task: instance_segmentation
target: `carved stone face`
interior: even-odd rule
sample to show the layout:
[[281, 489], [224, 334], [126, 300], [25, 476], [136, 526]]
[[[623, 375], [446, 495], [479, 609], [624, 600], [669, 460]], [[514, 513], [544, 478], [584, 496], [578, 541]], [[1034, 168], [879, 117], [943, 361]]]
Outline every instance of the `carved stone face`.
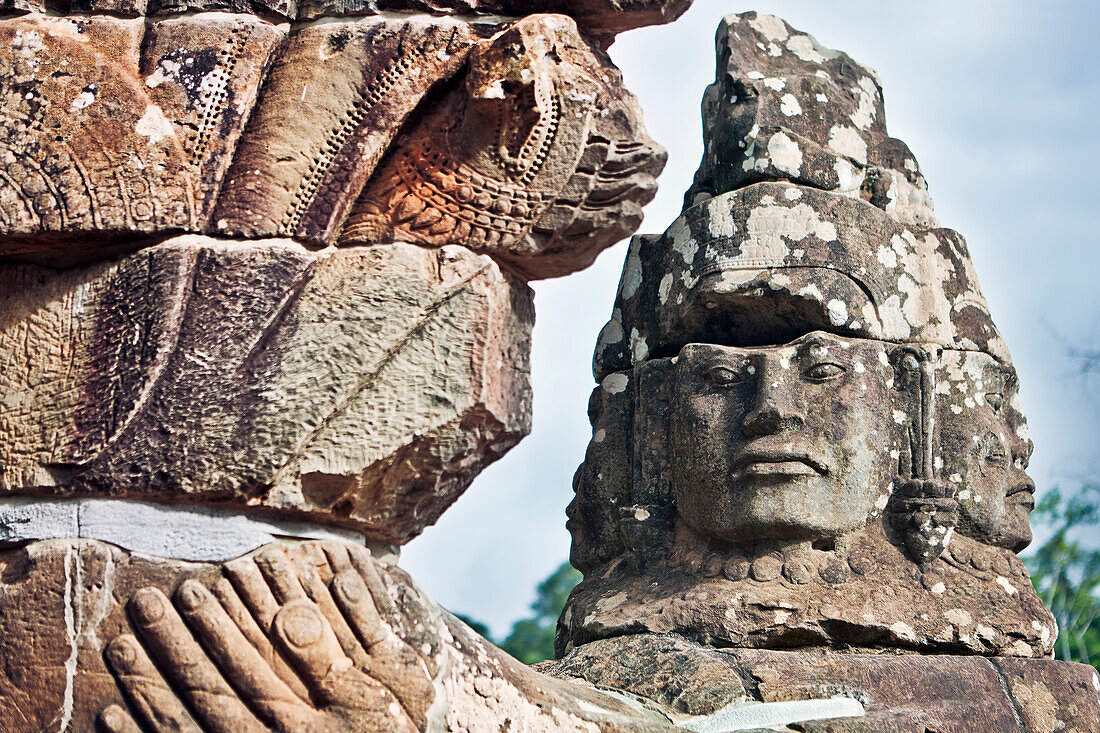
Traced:
[[1032, 539], [1027, 516], [1034, 507], [1034, 484], [1025, 472], [1032, 449], [1024, 416], [1019, 410], [1016, 379], [1013, 371], [984, 354], [975, 352], [945, 351], [942, 355], [937, 400], [940, 429], [939, 451], [943, 459], [942, 477], [956, 487], [960, 510], [959, 531], [980, 541], [1017, 551], [1025, 547]]
[[884, 505], [894, 469], [892, 456], [897, 434], [889, 383], [893, 372], [883, 342], [845, 338], [816, 332], [781, 347], [739, 348], [693, 343], [682, 348], [674, 370], [671, 415], [672, 484], [679, 516], [693, 529], [709, 537], [734, 542], [748, 538], [801, 539], [830, 539], [859, 528]]

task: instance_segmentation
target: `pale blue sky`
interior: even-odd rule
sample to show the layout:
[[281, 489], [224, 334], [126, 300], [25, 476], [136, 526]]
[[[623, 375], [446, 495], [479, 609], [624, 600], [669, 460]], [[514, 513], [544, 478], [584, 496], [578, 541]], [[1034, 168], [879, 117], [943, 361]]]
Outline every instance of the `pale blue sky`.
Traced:
[[[610, 52], [644, 109], [650, 134], [669, 149], [669, 162], [640, 231], [661, 232], [675, 217], [701, 153], [699, 98], [714, 74], [713, 33], [722, 15], [747, 10], [770, 12], [879, 71], [884, 85], [889, 131], [909, 144], [928, 179], [940, 221], [965, 235], [993, 314], [1012, 351], [1036, 448], [1031, 473], [1041, 489], [1099, 475], [1100, 390], [1087, 390], [1055, 333], [1081, 346], [1100, 342], [1100, 208], [1095, 200], [1100, 192], [1100, 57], [1094, 36], [1100, 24], [1100, 4], [1092, 0], [923, 0], [920, 4], [863, 0], [774, 0], [756, 5], [698, 0], [675, 24], [621, 34]], [[443, 518], [405, 549], [402, 562], [428, 593], [452, 610], [483, 620], [499, 635], [527, 611], [536, 584], [568, 557], [564, 510], [571, 496], [571, 479], [590, 437], [585, 408], [593, 384], [589, 364], [597, 333], [609, 315], [625, 251], [622, 242], [603, 254], [590, 270], [562, 279], [537, 283], [534, 363], [534, 433], [479, 477]]]

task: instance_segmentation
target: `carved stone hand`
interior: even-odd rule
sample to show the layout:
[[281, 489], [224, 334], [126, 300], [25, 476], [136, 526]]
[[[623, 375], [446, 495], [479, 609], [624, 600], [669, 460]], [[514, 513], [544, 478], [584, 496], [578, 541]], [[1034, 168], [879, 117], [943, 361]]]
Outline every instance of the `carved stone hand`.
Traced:
[[99, 723], [108, 731], [266, 731], [422, 731], [434, 693], [427, 664], [380, 618], [379, 610], [391, 617], [400, 613], [388, 595], [366, 550], [334, 543], [323, 546], [311, 543], [287, 549], [280, 545], [227, 564], [225, 577], [209, 588], [194, 580], [184, 581], [173, 595], [174, 604], [157, 588], [142, 589], [130, 601], [129, 608], [136, 634], [121, 636], [109, 644], [104, 655], [131, 703], [134, 718], [115, 704], [102, 712]]

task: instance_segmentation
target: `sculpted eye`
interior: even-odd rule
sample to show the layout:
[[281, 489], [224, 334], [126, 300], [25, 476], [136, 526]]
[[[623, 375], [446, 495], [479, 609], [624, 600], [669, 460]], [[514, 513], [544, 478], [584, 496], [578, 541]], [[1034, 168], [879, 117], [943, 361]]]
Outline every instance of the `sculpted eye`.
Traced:
[[741, 382], [743, 378], [741, 374], [734, 370], [727, 367], [718, 366], [710, 369], [706, 374], [707, 380], [717, 386], [729, 386]]
[[986, 401], [994, 413], [1000, 413], [1002, 409], [1004, 400], [1003, 396], [998, 393], [990, 393], [985, 395]]
[[845, 368], [837, 364], [829, 362], [815, 364], [807, 369], [804, 373], [804, 377], [816, 381], [826, 381], [837, 377], [846, 371]]
[[986, 454], [985, 459], [989, 462], [997, 464], [1003, 464], [1007, 463], [1007, 454], [1003, 442], [993, 434], [987, 436]]

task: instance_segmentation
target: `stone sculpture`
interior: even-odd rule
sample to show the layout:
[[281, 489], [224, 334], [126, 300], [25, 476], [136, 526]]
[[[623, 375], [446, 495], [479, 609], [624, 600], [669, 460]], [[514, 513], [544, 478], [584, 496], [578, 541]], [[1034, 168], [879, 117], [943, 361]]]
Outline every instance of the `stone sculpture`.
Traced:
[[529, 430], [530, 279], [571, 273], [636, 226], [665, 159], [602, 49], [618, 30], [673, 19], [687, 3], [556, 4], [533, 16], [522, 3], [90, 3], [71, 7], [12, 0], [2, 21], [5, 118], [0, 230], [0, 539], [0, 729], [15, 731], [636, 731], [777, 729], [816, 731], [1093, 731], [1100, 716], [1100, 679], [1089, 668], [1047, 660], [1057, 630], [1014, 553], [1026, 545], [1034, 485], [1025, 473], [1031, 451], [1008, 350], [993, 324], [962, 237], [936, 223], [923, 177], [906, 145], [887, 136], [880, 88], [872, 72], [769, 15], [730, 15], [718, 30], [719, 76], [704, 98], [705, 155], [681, 215], [663, 235], [632, 240], [615, 307], [594, 354], [593, 435], [569, 510], [573, 564], [585, 573], [558, 625], [558, 661], [528, 669], [433, 604], [395, 564], [393, 550], [440, 516], [479, 471]]
[[864, 702], [862, 717], [798, 725], [806, 731], [970, 731], [1097, 730], [1100, 682], [1091, 669], [1048, 660], [1057, 630], [1015, 554], [1030, 542], [1027, 520], [1036, 486], [1025, 473], [1031, 450], [1009, 353], [993, 323], [962, 236], [938, 225], [916, 160], [904, 144], [887, 136], [879, 83], [871, 71], [771, 16], [749, 13], [726, 17], [717, 33], [718, 75], [703, 97], [705, 151], [682, 214], [661, 236], [637, 235], [631, 242], [613, 312], [594, 354], [593, 434], [569, 510], [573, 564], [585, 573], [559, 621], [554, 675], [632, 692], [682, 714], [729, 713], [722, 706], [844, 694]]
[[[0, 19], [3, 115], [0, 143], [0, 563], [0, 731], [126, 729], [287, 730], [425, 728], [436, 667], [391, 634], [378, 648], [376, 619], [354, 651], [346, 623], [333, 631], [358, 664], [372, 648], [381, 661], [329, 684], [314, 657], [288, 662], [280, 642], [301, 638], [302, 609], [245, 623], [257, 586], [227, 586], [220, 564], [252, 553], [321, 553], [294, 541], [325, 540], [331, 554], [368, 544], [383, 557], [433, 523], [483, 468], [530, 431], [529, 336], [534, 316], [528, 279], [569, 274], [637, 227], [666, 155], [645, 133], [639, 109], [603, 49], [620, 30], [675, 19], [688, 2], [566, 3], [535, 9], [524, 3], [61, 3], [5, 2]], [[302, 582], [330, 582], [336, 574], [302, 562], [278, 571], [315, 573]], [[243, 637], [271, 667], [264, 675]], [[183, 645], [184, 629], [208, 632]], [[574, 696], [556, 703], [580, 710]]]

